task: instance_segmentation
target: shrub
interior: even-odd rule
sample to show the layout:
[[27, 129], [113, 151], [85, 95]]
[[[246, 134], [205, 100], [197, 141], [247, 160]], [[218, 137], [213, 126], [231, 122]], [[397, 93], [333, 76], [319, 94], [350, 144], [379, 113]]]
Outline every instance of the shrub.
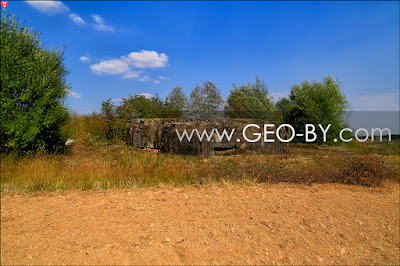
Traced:
[[63, 99], [69, 90], [65, 78], [68, 73], [63, 63], [63, 53], [60, 47], [51, 51], [41, 44], [39, 37], [40, 33], [33, 31], [24, 24], [19, 23], [15, 17], [1, 11], [1, 17], [0, 38], [1, 42], [0, 81], [1, 90], [0, 95], [1, 106], [0, 121], [0, 151], [23, 151], [39, 149], [52, 150], [63, 141], [60, 134], [59, 127], [67, 116], [67, 111], [63, 103]]
[[383, 180], [394, 180], [398, 179], [397, 173], [390, 167], [385, 164], [384, 161], [376, 157], [369, 155], [364, 155], [355, 157], [345, 166], [343, 168], [341, 172], [337, 174], [335, 181], [346, 184], [351, 184], [367, 186], [372, 187], [381, 185]]

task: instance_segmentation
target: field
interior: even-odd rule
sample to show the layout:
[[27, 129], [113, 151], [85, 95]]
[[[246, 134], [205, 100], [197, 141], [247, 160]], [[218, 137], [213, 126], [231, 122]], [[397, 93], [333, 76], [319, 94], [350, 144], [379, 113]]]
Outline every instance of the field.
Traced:
[[333, 184], [321, 184], [305, 185], [281, 183], [275, 184], [182, 186], [172, 187], [130, 189], [123, 190], [46, 192], [19, 194], [3, 194], [1, 201], [1, 253], [2, 265], [19, 264], [75, 264], [255, 264], [384, 264], [394, 265], [399, 263], [399, 184], [388, 183], [379, 188]]
[[367, 143], [351, 143], [347, 145], [335, 146], [291, 144], [282, 155], [260, 155], [241, 150], [220, 152], [217, 156], [206, 158], [159, 153], [155, 150], [140, 150], [127, 146], [121, 141], [107, 141], [93, 130], [82, 129], [74, 134], [75, 142], [60, 154], [39, 153], [21, 156], [14, 154], [1, 155], [1, 261], [3, 265], [26, 264], [398, 264], [400, 259], [399, 216], [399, 177], [400, 169], [399, 142]]

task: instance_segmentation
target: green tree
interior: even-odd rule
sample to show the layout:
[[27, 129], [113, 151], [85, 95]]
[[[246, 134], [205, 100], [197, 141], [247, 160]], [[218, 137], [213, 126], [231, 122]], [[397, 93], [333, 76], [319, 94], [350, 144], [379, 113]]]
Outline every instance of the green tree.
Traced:
[[329, 76], [324, 78], [323, 82], [316, 81], [312, 83], [306, 81], [299, 85], [292, 87], [289, 99], [283, 99], [278, 103], [278, 107], [283, 114], [284, 120], [285, 122], [290, 124], [295, 128], [296, 132], [304, 134], [305, 128], [305, 124], [313, 124], [316, 126], [317, 142], [321, 143], [323, 141], [322, 132], [317, 124], [321, 124], [325, 129], [330, 123], [331, 125], [328, 131], [327, 138], [327, 143], [333, 143], [335, 138], [338, 139], [339, 133], [342, 128], [346, 126], [346, 109], [350, 106], [338, 83], [334, 77]]
[[292, 109], [294, 106], [294, 105], [289, 99], [282, 97], [284, 98], [279, 99], [276, 105], [277, 110], [280, 115], [281, 120], [284, 120], [289, 117], [292, 111]]
[[117, 113], [121, 116], [119, 117], [124, 117], [128, 119], [143, 118], [162, 118], [166, 116], [165, 108], [163, 102], [158, 95], [147, 99], [144, 95], [140, 95], [131, 96], [127, 98], [122, 100], [121, 105], [117, 109]]
[[51, 149], [60, 144], [62, 140], [59, 128], [62, 123], [67, 117], [67, 110], [63, 103], [64, 98], [70, 89], [65, 79], [68, 72], [63, 62], [63, 52], [61, 48], [49, 49], [40, 42], [40, 33], [33, 31], [8, 13], [6, 15], [2, 10], [0, 31], [1, 47], [1, 65], [0, 82], [1, 92], [0, 99], [1, 103], [0, 132], [0, 149], [4, 151], [10, 151], [14, 150], [21, 151], [40, 148]]
[[202, 86], [198, 85], [192, 90], [190, 96], [190, 103], [189, 108], [190, 106], [189, 114], [194, 117], [201, 118], [206, 118], [217, 117], [221, 116], [222, 107], [224, 102], [221, 96], [220, 91], [215, 84], [210, 81], [203, 82]]
[[171, 117], [183, 117], [186, 115], [187, 111], [188, 98], [186, 96], [183, 92], [182, 88], [178, 86], [177, 85], [167, 97], [165, 101], [165, 105], [168, 110], [170, 118]]
[[112, 119], [115, 115], [116, 111], [116, 107], [114, 103], [113, 103], [111, 98], [110, 98], [100, 104], [102, 105], [101, 109], [101, 112], [105, 119], [108, 120]]
[[251, 83], [237, 87], [235, 83], [233, 85], [233, 89], [227, 99], [227, 103], [225, 106], [225, 112], [228, 117], [233, 118], [244, 118], [263, 119], [271, 121], [276, 121], [277, 112], [276, 108], [274, 104], [270, 99], [268, 95], [268, 91], [266, 86], [264, 82], [260, 80], [257, 75], [255, 84]]

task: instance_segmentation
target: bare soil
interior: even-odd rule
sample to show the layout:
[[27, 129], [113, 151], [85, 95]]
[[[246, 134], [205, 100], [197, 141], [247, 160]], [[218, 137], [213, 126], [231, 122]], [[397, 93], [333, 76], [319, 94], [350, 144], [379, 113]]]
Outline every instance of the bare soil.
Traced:
[[14, 264], [206, 264], [400, 264], [399, 213], [399, 185], [391, 183], [382, 188], [370, 188], [337, 184], [305, 185], [276, 184], [195, 186], [150, 188], [143, 188], [126, 190], [47, 192], [31, 194], [1, 194], [1, 261], [3, 265]]

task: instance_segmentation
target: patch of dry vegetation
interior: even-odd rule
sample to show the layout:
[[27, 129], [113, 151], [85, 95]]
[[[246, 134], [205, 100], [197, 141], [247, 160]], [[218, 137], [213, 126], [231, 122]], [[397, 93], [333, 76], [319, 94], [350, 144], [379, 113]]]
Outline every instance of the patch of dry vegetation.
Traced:
[[[276, 155], [262, 155], [254, 154], [248, 151], [243, 152], [237, 151], [221, 153], [209, 159], [204, 159], [200, 157], [158, 153], [133, 148], [120, 141], [107, 141], [104, 129], [104, 121], [98, 116], [82, 116], [74, 115], [64, 128], [64, 132], [75, 139], [73, 145], [62, 154], [53, 154], [39, 153], [22, 156], [7, 154], [1, 154], [1, 192], [19, 192], [64, 190], [71, 189], [85, 190], [96, 189], [144, 187], [162, 185], [210, 184], [223, 182], [238, 183], [265, 182], [272, 183], [284, 182], [297, 183], [319, 183], [336, 182], [368, 186], [378, 186], [385, 180], [398, 180], [400, 169], [400, 155], [378, 155], [371, 152], [367, 155], [357, 155], [345, 147], [334, 148], [314, 145], [291, 145], [286, 154]], [[352, 145], [351, 150], [356, 150]]]
[[399, 169], [394, 166], [399, 163], [399, 157], [388, 160], [384, 158], [370, 155], [365, 156], [337, 154], [324, 155], [320, 152], [313, 155], [305, 155], [300, 153], [288, 155], [259, 155], [248, 153], [239, 155], [223, 156], [218, 156], [208, 159], [204, 159], [197, 157], [158, 153], [136, 149], [128, 146], [121, 142], [106, 143], [96, 142], [89, 145], [78, 141], [66, 154], [59, 155], [49, 154], [37, 154], [21, 158], [9, 155], [2, 155], [1, 162], [1, 190], [5, 192], [77, 189], [82, 190], [97, 189], [143, 187], [161, 185], [210, 184], [220, 182], [244, 183], [249, 182], [266, 182], [275, 183], [280, 182], [303, 183], [317, 183], [336, 182], [372, 186], [380, 185], [383, 180], [388, 179], [393, 180], [398, 179]]

